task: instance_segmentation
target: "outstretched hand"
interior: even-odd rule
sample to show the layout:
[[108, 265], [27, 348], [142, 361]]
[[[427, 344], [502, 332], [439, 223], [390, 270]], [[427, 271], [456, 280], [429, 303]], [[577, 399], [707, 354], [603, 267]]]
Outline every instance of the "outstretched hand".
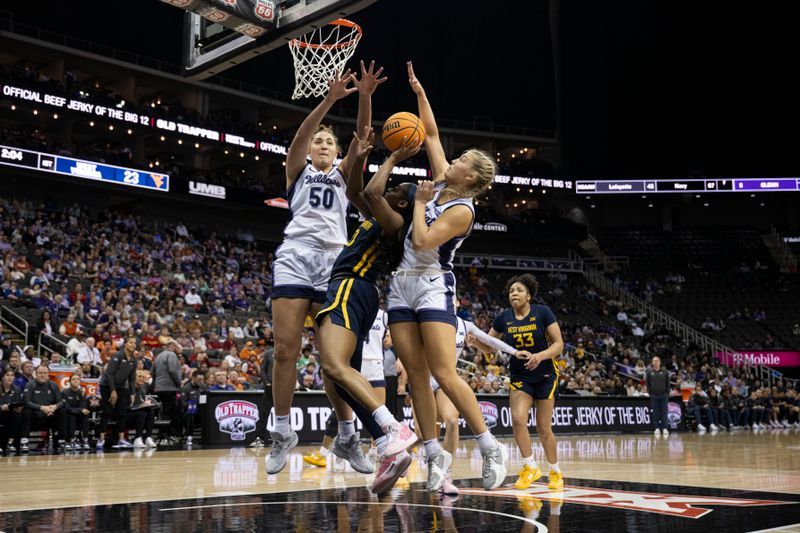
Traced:
[[419, 81], [415, 75], [412, 62], [408, 60], [407, 65], [409, 83], [413, 92], [418, 95], [424, 95], [424, 89]]
[[388, 77], [378, 78], [383, 71], [383, 67], [379, 67], [377, 71], [373, 72], [375, 64], [374, 60], [370, 62], [369, 69], [366, 68], [363, 59], [360, 63], [361, 73], [361, 79], [354, 79], [355, 86], [361, 95], [371, 95], [376, 90], [377, 86], [387, 81]]
[[369, 126], [365, 126], [360, 137], [357, 132], [354, 132], [354, 137], [357, 144], [356, 158], [361, 159], [365, 159], [373, 148], [374, 146], [375, 133], [373, 128]]
[[433, 181], [427, 180], [420, 180], [416, 191], [415, 198], [415, 202], [426, 204], [433, 199], [434, 195], [434, 185]]
[[351, 69], [347, 69], [344, 73], [335, 75], [328, 82], [329, 88], [328, 97], [333, 99], [338, 100], [355, 92], [358, 91], [357, 87], [347, 87], [351, 82], [355, 82], [355, 75], [351, 73]]
[[413, 145], [410, 140], [404, 136], [400, 146], [396, 151], [392, 153], [391, 157], [395, 162], [399, 162], [407, 159], [414, 156], [419, 152], [422, 145], [421, 143]]
[[522, 360], [526, 360], [530, 358], [533, 354], [530, 352], [526, 350], [517, 350], [513, 355], [517, 358]]

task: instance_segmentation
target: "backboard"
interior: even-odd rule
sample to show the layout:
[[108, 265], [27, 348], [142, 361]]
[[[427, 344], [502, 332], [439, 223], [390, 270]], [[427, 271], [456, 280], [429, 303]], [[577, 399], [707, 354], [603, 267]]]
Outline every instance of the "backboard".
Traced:
[[293, 38], [307, 33], [335, 19], [344, 18], [372, 4], [375, 0], [160, 0], [185, 10], [184, 28], [183, 75], [191, 79], [204, 79], [285, 44]]

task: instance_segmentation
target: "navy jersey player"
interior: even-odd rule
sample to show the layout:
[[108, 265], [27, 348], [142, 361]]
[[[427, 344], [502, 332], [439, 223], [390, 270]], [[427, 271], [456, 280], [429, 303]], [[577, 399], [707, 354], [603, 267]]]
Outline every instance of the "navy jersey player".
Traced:
[[[301, 124], [288, 150], [286, 161], [287, 194], [292, 218], [285, 228], [283, 244], [278, 249], [273, 267], [272, 312], [275, 345], [272, 390], [276, 424], [272, 433], [273, 446], [267, 461], [267, 472], [274, 475], [285, 467], [289, 451], [298, 443], [298, 437], [290, 427], [289, 416], [296, 379], [296, 361], [300, 353], [300, 343], [305, 317], [310, 313], [314, 316], [321, 307], [334, 261], [346, 242], [346, 213], [349, 190], [347, 179], [350, 162], [346, 156], [338, 167], [335, 162], [339, 144], [329, 127], [320, 126], [320, 122], [336, 101], [355, 92], [359, 92], [358, 131], [371, 123], [371, 94], [384, 79], [379, 78], [381, 69], [374, 73], [372, 64], [367, 71], [362, 63], [360, 81], [348, 71], [329, 80], [329, 93]], [[341, 421], [352, 416], [347, 406], [336, 396], [333, 387], [325, 388]]]
[[[399, 424], [385, 405], [383, 394], [377, 394], [370, 381], [383, 381], [383, 376], [364, 376], [361, 370], [364, 341], [368, 339], [378, 311], [379, 293], [376, 284], [379, 276], [387, 273], [396, 265], [403, 236], [402, 229], [407, 226], [414, 195], [414, 186], [408, 182], [385, 191], [389, 176], [396, 163], [415, 154], [420, 147], [403, 146], [386, 160], [357, 200], [362, 211], [369, 216], [354, 232], [334, 263], [325, 302], [316, 318], [319, 325], [318, 344], [324, 373], [334, 382], [340, 396], [349, 403], [375, 441], [381, 463], [372, 488], [374, 493], [382, 493], [389, 489], [412, 460], [405, 449], [417, 440], [407, 424]], [[352, 457], [359, 455], [358, 436], [342, 436], [340, 431], [331, 450], [338, 456], [348, 458], [353, 466]], [[354, 177], [357, 181], [374, 135], [366, 129], [365, 138], [358, 139], [360, 148], [350, 150], [357, 153]], [[382, 363], [382, 338], [374, 341], [381, 348], [380, 359]]]
[[417, 96], [420, 117], [426, 129], [425, 147], [435, 180], [420, 182], [415, 197], [412, 224], [406, 236], [402, 261], [390, 283], [390, 292], [387, 300], [390, 329], [396, 352], [405, 367], [413, 398], [419, 416], [419, 428], [424, 440], [428, 467], [427, 489], [436, 492], [443, 484], [452, 460], [451, 454], [440, 447], [436, 434], [435, 399], [428, 380], [432, 374], [476, 435], [484, 463], [482, 470], [483, 486], [487, 489], [498, 488], [506, 475], [507, 450], [489, 432], [475, 396], [470, 388], [457, 374], [454, 364], [456, 324], [455, 305], [455, 279], [452, 262], [456, 250], [470, 234], [474, 220], [473, 198], [487, 189], [493, 179], [496, 169], [493, 158], [480, 150], [469, 149], [448, 165], [430, 104], [409, 62], [408, 72], [411, 89]]
[[542, 475], [532, 453], [532, 445], [527, 423], [531, 407], [536, 401], [536, 427], [547, 459], [550, 464], [549, 479], [549, 489], [559, 489], [563, 487], [563, 478], [557, 459], [556, 441], [551, 426], [551, 422], [558, 384], [559, 374], [555, 358], [561, 354], [564, 346], [560, 328], [553, 313], [548, 306], [534, 303], [539, 284], [531, 274], [524, 274], [510, 279], [506, 288], [511, 307], [498, 314], [489, 333], [493, 337], [501, 338], [516, 349], [530, 351], [531, 355], [513, 358], [509, 365], [511, 385], [510, 400], [513, 433], [523, 458], [524, 465], [515, 486], [519, 489], [527, 488]]

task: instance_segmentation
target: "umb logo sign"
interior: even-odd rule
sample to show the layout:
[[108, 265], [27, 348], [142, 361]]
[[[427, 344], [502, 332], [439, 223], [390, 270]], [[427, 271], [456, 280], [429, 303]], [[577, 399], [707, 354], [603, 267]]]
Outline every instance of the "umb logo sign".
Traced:
[[244, 440], [246, 434], [255, 430], [256, 423], [259, 419], [259, 413], [257, 405], [250, 402], [237, 400], [233, 400], [220, 403], [215, 410], [215, 418], [219, 425], [219, 431], [230, 434], [231, 440], [236, 441]]
[[189, 193], [193, 195], [199, 195], [223, 200], [226, 199], [226, 189], [224, 186], [209, 184], [201, 182], [189, 181]]

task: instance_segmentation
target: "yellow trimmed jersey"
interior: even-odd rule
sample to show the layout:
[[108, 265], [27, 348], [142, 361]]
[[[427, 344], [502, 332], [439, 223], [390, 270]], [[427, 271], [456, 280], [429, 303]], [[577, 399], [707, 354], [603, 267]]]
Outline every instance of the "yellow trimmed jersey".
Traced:
[[[514, 310], [509, 308], [496, 315], [492, 328], [496, 331], [503, 334], [502, 340], [518, 350], [524, 350], [534, 353], [546, 350], [549, 345], [546, 334], [547, 327], [556, 321], [555, 315], [547, 305], [531, 304], [530, 313], [521, 319], [516, 318]], [[524, 361], [512, 356], [509, 366], [510, 373], [514, 375], [526, 375], [546, 377], [547, 373], [558, 372], [554, 360], [545, 361], [532, 371], [525, 369]]]
[[372, 283], [376, 283], [378, 277], [388, 269], [392, 267], [388, 262], [392, 254], [387, 254], [387, 243], [381, 238], [382, 229], [374, 217], [362, 222], [354, 232], [334, 263], [331, 278], [344, 276], [360, 278]]

